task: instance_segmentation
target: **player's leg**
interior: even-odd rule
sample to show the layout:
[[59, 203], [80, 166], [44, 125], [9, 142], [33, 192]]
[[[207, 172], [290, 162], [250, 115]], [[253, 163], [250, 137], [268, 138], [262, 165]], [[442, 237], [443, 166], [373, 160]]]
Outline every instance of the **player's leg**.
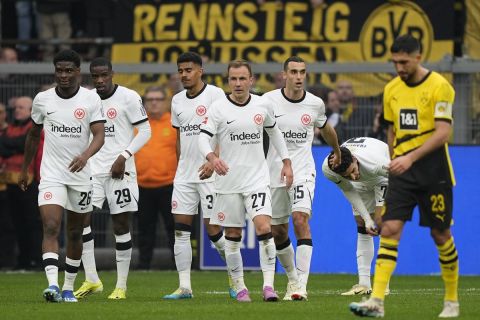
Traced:
[[278, 301], [278, 296], [274, 290], [274, 280], [276, 260], [276, 250], [271, 227], [271, 222], [272, 214], [270, 189], [267, 187], [261, 189], [247, 195], [245, 200], [245, 207], [248, 213], [252, 218], [254, 224], [258, 242], [259, 242], [259, 250], [260, 264], [263, 275], [263, 295], [264, 301]]
[[163, 296], [164, 299], [188, 299], [193, 297], [190, 277], [191, 273], [192, 253], [191, 240], [190, 240], [194, 215], [198, 213], [198, 206], [200, 198], [195, 186], [184, 184], [174, 184], [174, 188], [172, 196], [172, 213], [174, 217], [175, 225], [175, 235], [174, 254], [177, 271], [179, 275], [179, 288], [171, 294]]
[[51, 183], [41, 181], [39, 187], [38, 202], [43, 228], [42, 253], [43, 262], [48, 284], [48, 288], [43, 291], [44, 298], [49, 302], [61, 302], [62, 300], [58, 280], [58, 254], [59, 246], [58, 241], [64, 209], [67, 201], [67, 189], [63, 184]]
[[117, 276], [117, 280], [114, 291], [109, 295], [109, 299], [126, 299], [127, 283], [132, 252], [132, 243], [129, 222], [130, 212], [121, 212], [123, 213], [112, 214], [113, 228], [116, 244], [116, 254]]

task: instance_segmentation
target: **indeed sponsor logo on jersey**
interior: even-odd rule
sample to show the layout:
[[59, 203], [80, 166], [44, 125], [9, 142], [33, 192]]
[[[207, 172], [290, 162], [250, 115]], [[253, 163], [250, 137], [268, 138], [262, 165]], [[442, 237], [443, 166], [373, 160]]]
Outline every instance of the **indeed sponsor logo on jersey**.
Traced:
[[180, 126], [180, 132], [186, 134], [186, 136], [194, 135], [198, 135], [200, 132], [200, 124], [193, 125], [189, 124], [188, 124], [184, 126]]
[[51, 124], [51, 131], [54, 133], [61, 133], [61, 137], [79, 138], [82, 131], [81, 125], [77, 126], [65, 126], [64, 124], [60, 126], [53, 124]]
[[306, 139], [307, 137], [307, 132], [300, 132], [300, 133], [290, 130], [285, 132], [283, 130], [282, 133], [285, 139], [289, 138], [296, 139]]
[[249, 133], [243, 132], [238, 134], [230, 133], [230, 137], [231, 141], [241, 141], [242, 143], [241, 142], [242, 145], [247, 144], [256, 144], [260, 143], [261, 136], [261, 132], [257, 132]]
[[107, 137], [114, 137], [115, 135], [115, 127], [113, 123], [111, 126], [105, 126], [104, 129], [106, 138]]

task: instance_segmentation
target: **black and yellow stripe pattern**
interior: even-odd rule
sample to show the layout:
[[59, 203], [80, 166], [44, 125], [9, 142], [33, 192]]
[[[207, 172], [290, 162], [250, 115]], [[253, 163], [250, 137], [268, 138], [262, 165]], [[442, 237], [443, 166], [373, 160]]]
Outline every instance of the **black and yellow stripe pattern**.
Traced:
[[458, 252], [457, 252], [453, 237], [452, 237], [446, 241], [445, 244], [437, 246], [439, 253], [439, 258], [442, 278], [445, 284], [445, 300], [452, 301], [458, 301], [458, 283], [459, 271]]
[[384, 300], [385, 290], [388, 284], [393, 273], [397, 263], [398, 251], [398, 240], [387, 238], [382, 237], [380, 240], [380, 245], [377, 256], [372, 297]]

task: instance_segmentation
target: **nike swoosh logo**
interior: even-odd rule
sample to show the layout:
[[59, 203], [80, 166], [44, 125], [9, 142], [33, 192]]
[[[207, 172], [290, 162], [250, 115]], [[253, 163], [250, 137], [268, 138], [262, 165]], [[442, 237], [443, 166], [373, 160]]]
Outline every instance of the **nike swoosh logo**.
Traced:
[[126, 207], [128, 204], [129, 203], [122, 205], [118, 206], [121, 208], [122, 208]]
[[256, 212], [258, 212], [258, 211], [263, 209], [263, 207], [261, 208], [256, 209]]
[[48, 115], [52, 114], [58, 111], [53, 111], [51, 112], [47, 112], [47, 116]]
[[300, 200], [296, 201], [294, 201], [293, 204], [296, 204], [302, 201]]
[[177, 114], [177, 118], [179, 116], [184, 112], [181, 112]]
[[283, 116], [286, 114], [281, 114], [283, 115], [275, 115], [275, 118], [278, 118]]
[[237, 120], [231, 120], [233, 121], [228, 121], [225, 123], [230, 124], [232, 123]]

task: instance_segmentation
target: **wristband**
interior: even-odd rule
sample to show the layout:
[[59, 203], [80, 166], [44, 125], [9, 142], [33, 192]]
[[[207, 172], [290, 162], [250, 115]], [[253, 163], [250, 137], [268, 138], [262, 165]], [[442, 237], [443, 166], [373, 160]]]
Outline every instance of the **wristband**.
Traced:
[[121, 154], [126, 160], [130, 158], [131, 156], [131, 154], [126, 150], [124, 150]]

